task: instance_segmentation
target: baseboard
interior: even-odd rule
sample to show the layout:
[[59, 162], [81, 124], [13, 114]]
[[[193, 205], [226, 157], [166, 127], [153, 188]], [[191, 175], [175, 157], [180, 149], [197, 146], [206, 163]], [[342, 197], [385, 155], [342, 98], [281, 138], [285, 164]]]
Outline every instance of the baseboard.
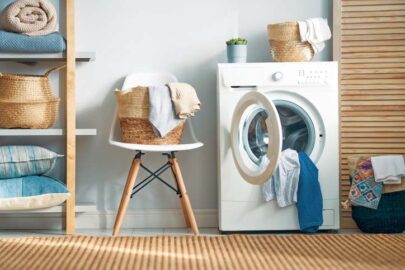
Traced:
[[[128, 210], [121, 228], [180, 228], [185, 227], [184, 219], [181, 209], [149, 209], [143, 210]], [[54, 230], [59, 230], [64, 223], [63, 215], [59, 213], [32, 213], [26, 214], [9, 213], [5, 214], [0, 214], [0, 229], [19, 230], [28, 229], [35, 230], [39, 229]], [[76, 215], [76, 229], [113, 229], [116, 211], [101, 210], [101, 211], [82, 213]], [[217, 209], [195, 209], [194, 212], [199, 227], [218, 227], [218, 213]]]

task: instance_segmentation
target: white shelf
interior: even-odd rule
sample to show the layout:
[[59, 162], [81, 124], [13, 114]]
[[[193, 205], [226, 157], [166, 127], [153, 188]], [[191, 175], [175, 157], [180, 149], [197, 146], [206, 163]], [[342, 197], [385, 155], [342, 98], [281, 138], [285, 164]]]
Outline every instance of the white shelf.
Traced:
[[[65, 212], [65, 204], [61, 205], [48, 208], [29, 210], [24, 210], [0, 211], [0, 214], [17, 214], [22, 213], [20, 214], [29, 213], [61, 213]], [[95, 204], [89, 203], [77, 203], [75, 207], [75, 212], [78, 213], [93, 212], [97, 211], [97, 208]]]
[[[65, 130], [63, 129], [0, 129], [0, 136], [61, 136], [65, 135]], [[97, 129], [76, 129], [76, 135], [79, 136], [96, 136], [97, 134]]]
[[[0, 53], [0, 62], [66, 62], [66, 53], [64, 52], [62, 53]], [[95, 60], [95, 52], [76, 52], [76, 62], [89, 62]]]

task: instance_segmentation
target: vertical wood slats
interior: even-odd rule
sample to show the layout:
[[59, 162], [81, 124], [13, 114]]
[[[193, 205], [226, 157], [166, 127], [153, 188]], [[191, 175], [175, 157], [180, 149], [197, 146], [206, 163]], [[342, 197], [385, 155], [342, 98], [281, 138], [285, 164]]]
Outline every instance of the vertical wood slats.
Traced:
[[[349, 188], [347, 157], [353, 154], [405, 154], [405, 0], [339, 0], [334, 2], [334, 60], [340, 62], [340, 160], [341, 200], [347, 200]], [[342, 228], [352, 228], [356, 225], [351, 218], [351, 210], [342, 210]]]

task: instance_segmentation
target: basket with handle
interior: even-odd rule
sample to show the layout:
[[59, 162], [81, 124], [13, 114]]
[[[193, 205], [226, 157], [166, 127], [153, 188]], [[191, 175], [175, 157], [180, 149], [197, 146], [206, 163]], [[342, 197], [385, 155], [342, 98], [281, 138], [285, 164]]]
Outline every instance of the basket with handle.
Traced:
[[301, 42], [298, 22], [284, 22], [286, 23], [273, 24], [269, 24], [267, 27], [268, 36], [270, 48], [270, 52], [274, 60], [278, 62], [295, 62], [308, 61], [312, 60], [314, 55], [314, 51], [310, 43], [306, 42]]
[[121, 138], [123, 142], [128, 143], [139, 144], [160, 145], [179, 144], [182, 136], [185, 124], [184, 120], [175, 128], [169, 132], [166, 136], [162, 137], [156, 136], [153, 128], [149, 121], [149, 92], [147, 87], [136, 87], [126, 90], [116, 90], [115, 93], [118, 105], [118, 113], [121, 130]]
[[4, 73], [0, 73], [0, 128], [36, 128], [41, 129], [48, 128], [54, 125], [57, 119], [60, 98], [53, 96], [49, 80], [49, 75], [53, 72], [61, 69], [66, 66], [62, 65], [49, 70], [43, 75], [10, 74]]

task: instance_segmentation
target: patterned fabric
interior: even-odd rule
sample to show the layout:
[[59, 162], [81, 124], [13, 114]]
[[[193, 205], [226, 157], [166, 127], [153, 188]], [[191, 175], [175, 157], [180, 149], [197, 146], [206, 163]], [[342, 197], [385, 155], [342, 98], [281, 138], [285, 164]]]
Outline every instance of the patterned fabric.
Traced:
[[33, 209], [55, 206], [64, 202], [70, 195], [64, 184], [54, 179], [43, 176], [30, 176], [19, 178], [7, 179], [0, 181], [0, 210], [10, 210]]
[[47, 173], [53, 169], [55, 163], [57, 158], [62, 156], [53, 152], [41, 147], [37, 146], [0, 146], [0, 179], [6, 179], [34, 175], [42, 175]]
[[373, 209], [377, 209], [380, 201], [383, 189], [383, 184], [375, 182], [374, 177], [371, 161], [370, 157], [359, 157], [355, 163], [355, 168], [352, 176], [351, 177], [351, 187], [349, 193], [349, 199], [353, 205], [362, 206]]
[[4, 31], [0, 31], [0, 52], [9, 52], [32, 53], [55, 53], [62, 52], [66, 50], [66, 43], [63, 37], [58, 33], [53, 33], [45, 36], [41, 36], [31, 37], [26, 35], [8, 32]]

